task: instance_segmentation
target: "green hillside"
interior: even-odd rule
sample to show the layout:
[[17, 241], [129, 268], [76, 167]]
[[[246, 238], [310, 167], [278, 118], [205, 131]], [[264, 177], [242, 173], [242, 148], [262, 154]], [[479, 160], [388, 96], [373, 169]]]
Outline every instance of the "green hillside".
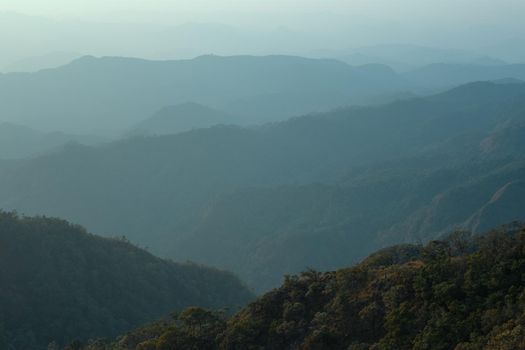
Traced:
[[58, 219], [20, 217], [12, 213], [0, 212], [0, 349], [44, 349], [53, 341], [63, 345], [76, 339], [84, 340], [95, 337], [111, 337], [144, 323], [190, 306], [201, 306], [234, 310], [252, 299], [252, 295], [236, 277], [229, 273], [192, 264], [179, 264], [160, 259], [122, 239], [107, 239], [89, 234], [82, 228]]
[[440, 241], [433, 241], [424, 246], [412, 245], [396, 246], [376, 252], [356, 266], [327, 273], [308, 271], [296, 276], [287, 277], [282, 286], [264, 295], [228, 320], [219, 313], [193, 308], [168, 319], [143, 327], [120, 338], [114, 343], [93, 343], [84, 349], [153, 349], [157, 350], [172, 349], [337, 349], [345, 350], [378, 349], [487, 350], [516, 350], [525, 347], [525, 292], [523, 278], [525, 271], [525, 226], [513, 224], [480, 236], [471, 237], [467, 232], [457, 232]]

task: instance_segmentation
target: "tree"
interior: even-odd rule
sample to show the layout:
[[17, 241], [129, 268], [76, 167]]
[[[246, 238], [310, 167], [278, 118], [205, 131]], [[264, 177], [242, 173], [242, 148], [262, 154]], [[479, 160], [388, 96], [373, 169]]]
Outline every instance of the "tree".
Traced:
[[8, 348], [8, 339], [6, 330], [3, 322], [0, 322], [0, 350], [7, 350]]

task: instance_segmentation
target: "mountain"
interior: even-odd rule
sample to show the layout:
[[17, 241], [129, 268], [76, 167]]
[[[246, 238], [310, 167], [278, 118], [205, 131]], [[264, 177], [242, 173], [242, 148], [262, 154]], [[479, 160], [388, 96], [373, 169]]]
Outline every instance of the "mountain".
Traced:
[[157, 112], [150, 118], [140, 123], [130, 131], [130, 135], [160, 135], [175, 134], [194, 129], [205, 128], [221, 124], [239, 124], [243, 123], [242, 119], [197, 103], [185, 103], [177, 105], [164, 107]]
[[[279, 285], [284, 274], [297, 273], [309, 267], [325, 271], [352, 264], [373, 250], [393, 243], [423, 241], [438, 238], [450, 230], [461, 228], [477, 233], [495, 225], [515, 220], [525, 220], [523, 192], [525, 177], [525, 164], [522, 157], [519, 161], [484, 161], [476, 160], [449, 164], [444, 160], [415, 158], [395, 167], [382, 166], [349, 176], [344, 183], [333, 185], [310, 185], [242, 190], [223, 196], [209, 207], [196, 226], [192, 234], [173, 246], [169, 254], [232, 270], [260, 293]], [[428, 162], [435, 162], [431, 168]]]
[[525, 79], [524, 65], [509, 65], [489, 66], [470, 64], [435, 64], [401, 74], [384, 65], [372, 64], [355, 67], [333, 59], [310, 59], [292, 56], [235, 56], [225, 57], [209, 55], [187, 60], [157, 61], [120, 57], [82, 57], [64, 66], [32, 73], [13, 73], [0, 75], [0, 105], [4, 121], [23, 124], [42, 130], [61, 130], [73, 133], [120, 133], [133, 127], [162, 108], [192, 101], [242, 118], [243, 124], [257, 124], [283, 120], [292, 116], [327, 111], [342, 106], [392, 102], [402, 96], [431, 93], [474, 81], [495, 80], [507, 78]]
[[102, 143], [106, 141], [103, 137], [88, 135], [77, 135], [67, 134], [60, 132], [42, 132], [27, 127], [9, 123], [0, 123], [0, 159], [10, 159], [32, 157], [48, 153], [57, 150], [59, 147], [69, 143], [78, 143], [88, 145], [93, 145]]
[[24, 58], [11, 63], [3, 67], [2, 72], [36, 72], [43, 69], [47, 69], [54, 68], [67, 64], [76, 59], [83, 56], [77, 53], [67, 52], [52, 52], [41, 56], [31, 57]]
[[[192, 234], [173, 246], [168, 254], [223, 267], [230, 267], [258, 292], [265, 292], [279, 285], [283, 275], [300, 272], [309, 267], [313, 267], [325, 271], [354, 263], [366, 253], [374, 250], [377, 246], [372, 233], [383, 226], [377, 222], [382, 221], [383, 209], [378, 209], [374, 215], [370, 215], [371, 204], [361, 202], [355, 197], [365, 193], [364, 189], [359, 193], [340, 186], [314, 184], [299, 186], [281, 186], [273, 188], [251, 188], [223, 196], [211, 205], [199, 221]], [[378, 216], [382, 217], [374, 222], [372, 218]]]
[[441, 63], [434, 63], [403, 74], [404, 77], [409, 80], [412, 84], [422, 86], [428, 86], [430, 81], [436, 87], [448, 88], [457, 85], [463, 84], [474, 81], [490, 81], [507, 78], [512, 78], [521, 80], [525, 80], [525, 64], [520, 64], [498, 65], [490, 66], [475, 64]]
[[488, 66], [505, 65], [506, 63], [501, 59], [466, 50], [438, 48], [414, 45], [400, 44], [391, 44], [389, 45], [382, 45], [366, 46], [336, 51], [320, 52], [314, 53], [314, 56], [321, 57], [333, 57], [353, 65], [372, 64], [386, 64], [401, 72], [405, 72], [435, 63], [458, 64], [474, 64]]
[[274, 120], [310, 112], [313, 105], [326, 109], [357, 102], [366, 97], [397, 91], [398, 87], [385, 82], [369, 81], [370, 70], [361, 70], [335, 60], [319, 60], [288, 56], [240, 56], [224, 57], [209, 55], [189, 60], [167, 61], [155, 61], [118, 57], [97, 58], [89, 56], [78, 59], [67, 65], [34, 73], [15, 73], [0, 75], [0, 108], [7, 121], [17, 121], [42, 129], [56, 129], [76, 132], [96, 130], [116, 131], [129, 128], [161, 108], [191, 101], [243, 116], [252, 122], [268, 120], [256, 112], [257, 104], [248, 103], [232, 112], [226, 106], [251, 99], [258, 101], [269, 99], [294, 101], [283, 111], [276, 103], [265, 117]]
[[425, 246], [417, 245], [396, 246], [376, 252], [355, 266], [321, 274], [311, 269], [297, 276], [289, 276], [280, 287], [262, 296], [228, 320], [216, 312], [195, 308], [129, 333], [114, 342], [94, 342], [80, 349], [228, 349], [485, 349], [511, 350], [524, 348], [525, 344], [523, 325], [525, 318], [523, 275], [525, 271], [525, 227], [516, 224], [501, 228], [480, 236], [471, 237], [467, 232], [456, 232], [439, 241], [433, 241]]
[[525, 83], [525, 81], [519, 79], [513, 78], [501, 78], [503, 79], [498, 79], [493, 81], [494, 83], [507, 84], [521, 84]]
[[[308, 267], [331, 269], [350, 264], [377, 248], [395, 243], [431, 240], [456, 227], [479, 228], [523, 218], [521, 197], [504, 196], [487, 210], [487, 204], [508, 183], [518, 186], [525, 178], [521, 124], [525, 124], [525, 84], [470, 83], [435, 96], [401, 101], [381, 106], [345, 108], [322, 114], [309, 115], [256, 128], [221, 126], [164, 136], [132, 138], [96, 147], [71, 145], [57, 153], [0, 167], [0, 207], [25, 213], [58, 216], [81, 224], [97, 234], [126, 234], [131, 241], [147, 246], [158, 255], [210, 264], [233, 270], [260, 292], [278, 285], [282, 275], [301, 271]], [[507, 216], [496, 214], [505, 208]]]
[[244, 305], [253, 296], [236, 277], [229, 273], [192, 264], [178, 264], [158, 258], [122, 239], [107, 239], [88, 234], [84, 229], [61, 220], [41, 217], [20, 217], [12, 213], [0, 212], [0, 347], [8, 349], [45, 349], [50, 342], [65, 344], [77, 339], [81, 340], [100, 337], [112, 337], [144, 323], [190, 306], [204, 306], [212, 308], [235, 308]]
[[[153, 59], [186, 58], [194, 57], [207, 53], [229, 55], [240, 52], [256, 54], [266, 54], [285, 51], [275, 45], [276, 34], [270, 32], [260, 35], [244, 28], [236, 28], [222, 23], [188, 23], [180, 16], [175, 23], [170, 19], [169, 23], [146, 23], [133, 19], [121, 21], [100, 18], [80, 19], [50, 18], [46, 16], [28, 15], [20, 13], [6, 12], [4, 7], [0, 15], [0, 41], [4, 43], [3, 54], [0, 58], [0, 67], [4, 67], [35, 57], [38, 64], [48, 61], [49, 52], [53, 56], [62, 56], [55, 53], [84, 52], [99, 56], [114, 56], [145, 57]], [[262, 39], [268, 44], [262, 51]], [[290, 40], [286, 40], [282, 45], [290, 44]], [[19, 45], [19, 40], [23, 41], [24, 45]], [[78, 37], [84, 39], [79, 42]]]

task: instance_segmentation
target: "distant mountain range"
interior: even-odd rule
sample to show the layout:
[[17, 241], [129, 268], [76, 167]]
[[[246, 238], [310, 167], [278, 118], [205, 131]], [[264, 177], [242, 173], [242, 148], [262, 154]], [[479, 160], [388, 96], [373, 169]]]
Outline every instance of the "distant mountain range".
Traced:
[[463, 84], [470, 81], [488, 81], [499, 80], [505, 78], [513, 78], [521, 80], [525, 80], [525, 64], [499, 65], [494, 65], [490, 66], [466, 64], [432, 64], [407, 73], [405, 75], [413, 84], [417, 84], [422, 87], [428, 86], [430, 81], [435, 86], [439, 86], [443, 87]]
[[496, 65], [505, 65], [506, 62], [498, 58], [493, 57], [466, 50], [438, 48], [414, 45], [402, 44], [391, 44], [387, 45], [379, 45], [359, 47], [343, 50], [337, 50], [315, 51], [310, 54], [319, 57], [329, 57], [336, 58], [352, 65], [377, 64], [382, 64], [390, 66], [400, 72], [406, 72], [432, 64], [460, 64], [489, 66]]
[[248, 122], [229, 114], [200, 104], [188, 102], [182, 104], [164, 107], [157, 112], [151, 117], [141, 122], [127, 133], [128, 136], [135, 136], [142, 135], [144, 136], [176, 134], [182, 132], [223, 124], [227, 125], [232, 124], [242, 125]]
[[77, 53], [67, 52], [52, 52], [44, 55], [24, 58], [11, 63], [3, 67], [1, 67], [0, 71], [5, 73], [10, 72], [36, 72], [45, 69], [56, 68], [60, 66], [65, 65], [76, 59], [82, 57], [83, 55]]
[[232, 126], [220, 126], [163, 136], [132, 138], [97, 147], [70, 145], [60, 152], [31, 160], [0, 164], [0, 207], [25, 213], [59, 216], [86, 226], [93, 232], [109, 235], [125, 234], [133, 241], [149, 247], [155, 252], [179, 260], [192, 260], [235, 271], [260, 292], [277, 285], [283, 274], [299, 272], [307, 267], [330, 269], [350, 264], [374, 249], [392, 243], [432, 239], [457, 227], [479, 230], [523, 217], [522, 184], [525, 179], [523, 129], [525, 122], [525, 84], [506, 84], [485, 82], [465, 85], [437, 95], [370, 107], [353, 107], [248, 129]]
[[59, 132], [41, 132], [34, 129], [10, 123], [0, 123], [0, 159], [13, 159], [31, 157], [45, 154], [56, 150], [63, 145], [70, 143], [78, 143], [88, 145], [93, 145], [102, 143], [106, 141], [104, 137], [89, 135], [76, 135]]
[[20, 217], [12, 213], [0, 212], [0, 345], [7, 349], [47, 349], [50, 343], [64, 345], [76, 340], [84, 340], [95, 337], [111, 337], [137, 326], [191, 306], [204, 306], [212, 308], [229, 308], [234, 311], [252, 299], [252, 295], [236, 277], [226, 272], [191, 264], [179, 264], [160, 259], [122, 239], [106, 239], [89, 234], [82, 228], [57, 219]]
[[61, 130], [75, 133], [118, 134], [135, 126], [164, 107], [182, 104], [191, 101], [234, 116], [230, 123], [254, 124], [282, 120], [292, 116], [325, 111], [347, 105], [385, 103], [420, 94], [436, 93], [464, 83], [482, 80], [525, 79], [525, 65], [513, 65], [435, 64], [402, 74], [397, 73], [387, 66], [378, 64], [351, 66], [340, 61], [325, 59], [309, 59], [291, 56], [241, 56], [223, 57], [210, 55], [189, 60], [171, 61], [150, 61], [138, 59], [110, 57], [98, 58], [87, 56], [61, 67], [32, 73], [15, 73], [0, 75], [0, 105], [4, 121], [20, 123], [42, 130]]
[[[374, 63], [400, 64], [411, 69], [425, 64], [442, 62], [465, 63], [484, 63], [503, 60], [510, 62], [524, 62], [525, 50], [518, 44], [523, 38], [523, 31], [508, 22], [501, 27], [489, 27], [485, 24], [469, 26], [469, 30], [465, 30], [464, 23], [449, 24], [445, 26], [429, 23], [423, 28], [416, 29], [408, 23], [395, 23], [363, 16], [359, 13], [342, 15], [338, 13], [294, 13], [291, 18], [281, 18], [281, 25], [275, 23], [276, 18], [259, 13], [244, 14], [242, 22], [250, 25], [234, 24], [223, 16], [187, 22], [188, 18], [181, 13], [167, 22], [159, 21], [136, 22], [138, 17], [130, 14], [127, 20], [116, 22], [114, 17], [103, 19], [92, 16], [84, 20], [50, 18], [2, 11], [0, 15], [0, 42], [4, 43], [3, 54], [0, 58], [0, 67], [31, 57], [43, 56], [55, 52], [86, 52], [96, 55], [114, 56], [147, 57], [153, 59], [190, 58], [205, 54], [233, 55], [240, 52], [255, 55], [263, 55], [274, 53], [305, 55], [312, 50], [322, 51], [325, 57], [338, 58], [355, 54], [369, 58], [365, 60], [351, 61], [351, 64]], [[461, 48], [468, 47], [472, 49], [454, 49], [423, 46], [437, 43], [435, 34], [442, 38], [442, 45]], [[311, 30], [300, 29], [305, 23], [316, 24]], [[344, 49], [349, 42], [360, 46]], [[413, 46], [410, 42], [427, 43]], [[24, 45], [19, 45], [19, 40], [23, 40]], [[368, 43], [390, 43], [372, 45]], [[255, 20], [261, 25], [253, 25]], [[136, 14], [141, 17], [147, 14]], [[82, 42], [76, 39], [82, 37]]]
[[[33, 73], [16, 73], [0, 75], [0, 106], [7, 121], [19, 121], [41, 129], [76, 131], [119, 130], [131, 127], [163, 107], [192, 101], [242, 116], [251, 122], [263, 122], [318, 110], [328, 109], [397, 90], [392, 88], [392, 83], [367, 78], [375, 72], [352, 67], [334, 60], [317, 60], [285, 56], [252, 57], [248, 56], [227, 57], [203, 56], [192, 60], [170, 61], [150, 61], [127, 58], [104, 58], [84, 57], [62, 67]], [[256, 108], [263, 103], [268, 106], [263, 115]], [[286, 104], [282, 108], [278, 101]]]
[[[223, 196], [207, 209], [192, 234], [174, 246], [170, 256], [193, 259], [236, 271], [251, 285], [265, 291], [278, 284], [283, 274], [300, 271], [310, 267], [328, 270], [353, 263], [368, 252], [391, 243], [425, 241], [439, 237], [449, 231], [459, 228], [481, 233], [491, 227], [515, 220], [525, 220], [523, 195], [525, 175], [525, 162], [522, 155], [525, 143], [520, 138], [508, 143], [498, 143], [490, 153], [476, 147], [477, 142], [470, 148], [465, 149], [461, 156], [444, 151], [441, 155], [416, 157], [389, 164], [385, 164], [350, 173], [345, 180], [335, 185], [320, 185], [286, 186], [268, 189], [261, 188], [238, 191], [234, 194]], [[478, 139], [479, 144], [485, 145], [492, 136], [487, 139]], [[519, 135], [525, 128], [520, 128]]]

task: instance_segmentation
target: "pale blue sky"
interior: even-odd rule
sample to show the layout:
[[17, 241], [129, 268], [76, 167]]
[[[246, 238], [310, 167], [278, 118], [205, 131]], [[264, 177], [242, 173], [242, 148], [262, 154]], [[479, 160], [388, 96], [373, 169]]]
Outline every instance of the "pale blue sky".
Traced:
[[[0, 0], [0, 68], [12, 62], [34, 56], [45, 55], [51, 52], [71, 52], [81, 54], [134, 56], [158, 59], [188, 57], [205, 53], [232, 54], [266, 54], [271, 53], [302, 54], [321, 49], [335, 49], [382, 44], [408, 44], [472, 50], [514, 61], [525, 59], [525, 48], [521, 49], [525, 40], [525, 0]], [[11, 12], [33, 16], [13, 16]]]
[[154, 15], [179, 14], [198, 16], [226, 13], [254, 12], [277, 13], [287, 12], [291, 14], [298, 12], [327, 11], [348, 14], [360, 14], [379, 18], [402, 19], [413, 20], [414, 18], [462, 20], [470, 23], [481, 22], [495, 22], [509, 20], [514, 21], [525, 15], [525, 1], [521, 0], [0, 0], [0, 10], [42, 15], [79, 18], [93, 16], [114, 16], [115, 21], [132, 13], [138, 18], [141, 12], [144, 19], [150, 19]]

